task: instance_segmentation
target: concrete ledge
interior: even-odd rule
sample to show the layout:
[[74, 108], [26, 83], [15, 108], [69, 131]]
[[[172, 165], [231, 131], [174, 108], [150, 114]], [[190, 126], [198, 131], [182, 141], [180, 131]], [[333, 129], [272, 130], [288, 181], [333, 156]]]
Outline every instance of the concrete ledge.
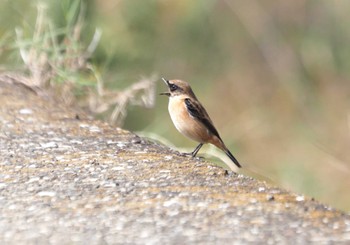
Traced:
[[230, 173], [206, 161], [183, 157], [165, 146], [151, 142], [127, 131], [109, 125], [91, 118], [77, 109], [67, 108], [54, 101], [41, 98], [31, 91], [18, 85], [8, 84], [0, 81], [0, 119], [1, 123], [0, 142], [0, 244], [109, 244], [118, 243], [141, 244], [186, 244], [190, 243], [217, 244], [249, 243], [272, 244], [289, 244], [350, 242], [350, 216], [317, 202], [245, 176]]

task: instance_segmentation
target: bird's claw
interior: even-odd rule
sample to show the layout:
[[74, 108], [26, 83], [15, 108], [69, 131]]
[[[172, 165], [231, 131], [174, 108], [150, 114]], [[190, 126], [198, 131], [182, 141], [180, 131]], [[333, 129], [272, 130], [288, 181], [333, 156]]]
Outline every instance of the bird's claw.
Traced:
[[198, 156], [196, 155], [195, 157], [192, 152], [188, 153], [184, 152], [180, 152], [178, 153], [180, 156], [194, 158], [200, 159], [204, 159], [204, 157]]
[[192, 153], [188, 153], [181, 152], [177, 153], [181, 156], [186, 157], [193, 157]]

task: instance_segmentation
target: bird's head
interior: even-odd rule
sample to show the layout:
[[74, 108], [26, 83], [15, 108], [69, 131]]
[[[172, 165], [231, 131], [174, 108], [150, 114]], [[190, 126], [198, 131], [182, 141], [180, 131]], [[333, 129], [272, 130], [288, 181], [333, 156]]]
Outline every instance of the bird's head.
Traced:
[[187, 82], [180, 80], [167, 80], [164, 78], [161, 79], [167, 84], [169, 91], [167, 92], [160, 93], [160, 95], [165, 95], [169, 97], [173, 97], [183, 95], [195, 98], [195, 96], [190, 86]]

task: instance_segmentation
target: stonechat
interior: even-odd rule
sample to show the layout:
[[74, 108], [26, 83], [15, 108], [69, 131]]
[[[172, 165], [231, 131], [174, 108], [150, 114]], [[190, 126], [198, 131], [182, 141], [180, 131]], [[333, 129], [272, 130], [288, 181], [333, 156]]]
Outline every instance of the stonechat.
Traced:
[[184, 135], [193, 140], [199, 142], [199, 144], [191, 154], [194, 158], [198, 152], [205, 143], [209, 143], [214, 145], [223, 151], [233, 162], [239, 169], [241, 165], [228, 149], [225, 145], [208, 114], [205, 109], [196, 97], [190, 86], [187, 82], [180, 80], [167, 80], [163, 78], [162, 79], [168, 87], [169, 91], [160, 94], [169, 96], [169, 101], [168, 108], [170, 116], [177, 130]]

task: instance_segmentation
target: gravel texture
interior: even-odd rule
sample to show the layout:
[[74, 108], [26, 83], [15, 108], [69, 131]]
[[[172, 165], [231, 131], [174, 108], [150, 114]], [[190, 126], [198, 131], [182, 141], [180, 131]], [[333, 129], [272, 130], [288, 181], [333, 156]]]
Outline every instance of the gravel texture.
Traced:
[[175, 151], [126, 131], [93, 119], [79, 110], [65, 107], [57, 102], [40, 97], [26, 88], [16, 85], [10, 85], [0, 81], [0, 244], [195, 244], [326, 244], [350, 244], [350, 216], [326, 206], [314, 200], [281, 189], [242, 175], [229, 172], [206, 161], [182, 156]]

